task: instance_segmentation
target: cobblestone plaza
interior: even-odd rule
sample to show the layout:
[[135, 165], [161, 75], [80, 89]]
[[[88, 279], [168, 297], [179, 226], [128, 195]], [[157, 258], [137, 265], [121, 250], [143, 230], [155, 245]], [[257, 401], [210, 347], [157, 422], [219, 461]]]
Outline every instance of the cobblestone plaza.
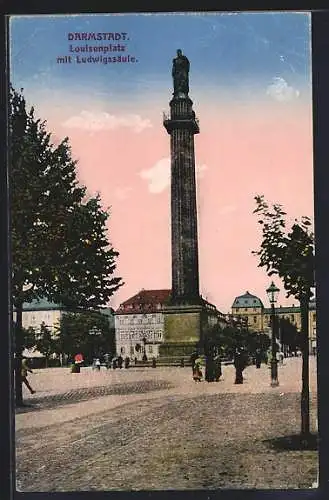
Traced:
[[[274, 446], [271, 440], [299, 433], [300, 423], [300, 384], [301, 358], [288, 358], [279, 371], [280, 387], [271, 388], [269, 370], [265, 364], [259, 370], [252, 366], [246, 368], [244, 385], [234, 385], [234, 368], [230, 365], [223, 367], [223, 379], [217, 383], [193, 382], [190, 368], [139, 368], [93, 371], [89, 368], [83, 368], [80, 374], [73, 374], [66, 368], [36, 370], [30, 375], [31, 383], [37, 392], [33, 396], [24, 394], [28, 408], [17, 410], [16, 421], [17, 489], [21, 491], [133, 490], [202, 489], [233, 488], [310, 488], [317, 477], [317, 451], [282, 449]], [[316, 372], [315, 359], [310, 357], [311, 385], [311, 429], [316, 432]]]

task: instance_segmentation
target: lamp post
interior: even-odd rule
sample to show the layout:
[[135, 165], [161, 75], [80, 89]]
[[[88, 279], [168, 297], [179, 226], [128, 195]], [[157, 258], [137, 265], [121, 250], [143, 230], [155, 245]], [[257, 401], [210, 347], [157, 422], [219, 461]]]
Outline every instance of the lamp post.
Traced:
[[272, 281], [271, 285], [266, 291], [269, 301], [271, 305], [271, 324], [272, 328], [271, 351], [271, 386], [275, 387], [279, 385], [278, 376], [278, 364], [276, 355], [277, 349], [275, 333], [275, 305], [280, 290], [275, 285], [273, 281]]
[[[89, 330], [89, 335], [94, 336], [100, 336], [102, 334], [101, 330], [100, 330], [95, 326]], [[95, 357], [95, 342], [93, 342], [93, 357]]]

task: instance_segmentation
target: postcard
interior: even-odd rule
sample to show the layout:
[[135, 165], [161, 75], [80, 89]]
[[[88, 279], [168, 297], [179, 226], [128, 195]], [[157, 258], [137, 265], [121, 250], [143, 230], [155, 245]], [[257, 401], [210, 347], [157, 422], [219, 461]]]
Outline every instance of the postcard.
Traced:
[[9, 173], [11, 198], [12, 312], [14, 341], [16, 489], [21, 492], [120, 491], [255, 489], [306, 489], [318, 486], [316, 353], [316, 298], [314, 280], [312, 94], [311, 67], [311, 20], [309, 12], [182, 12], [168, 13], [9, 16]]

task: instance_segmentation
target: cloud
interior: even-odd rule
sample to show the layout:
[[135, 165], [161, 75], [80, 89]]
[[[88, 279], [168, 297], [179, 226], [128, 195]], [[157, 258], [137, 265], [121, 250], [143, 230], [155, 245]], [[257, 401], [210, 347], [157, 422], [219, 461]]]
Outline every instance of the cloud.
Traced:
[[132, 129], [134, 132], [139, 133], [148, 128], [152, 127], [151, 121], [148, 119], [143, 119], [140, 115], [132, 114], [128, 114], [119, 116], [111, 115], [105, 112], [91, 112], [83, 110], [77, 115], [71, 117], [65, 121], [62, 125], [69, 128], [76, 128], [86, 130], [92, 132], [104, 130], [113, 130], [124, 127]]
[[[163, 158], [156, 162], [150, 169], [144, 170], [139, 173], [140, 177], [148, 182], [148, 186], [149, 192], [154, 194], [163, 192], [170, 184], [170, 159], [169, 157]], [[196, 165], [196, 172], [198, 178], [203, 178], [205, 170], [207, 170], [208, 166], [204, 164], [200, 165]]]
[[267, 87], [266, 94], [275, 100], [283, 102], [284, 101], [290, 101], [299, 97], [299, 91], [293, 87], [288, 85], [285, 79], [281, 77], [276, 77], [272, 79], [271, 84]]
[[129, 194], [132, 190], [132, 187], [126, 186], [128, 187], [117, 187], [114, 192], [114, 196], [119, 200], [126, 200], [128, 197], [129, 199]]

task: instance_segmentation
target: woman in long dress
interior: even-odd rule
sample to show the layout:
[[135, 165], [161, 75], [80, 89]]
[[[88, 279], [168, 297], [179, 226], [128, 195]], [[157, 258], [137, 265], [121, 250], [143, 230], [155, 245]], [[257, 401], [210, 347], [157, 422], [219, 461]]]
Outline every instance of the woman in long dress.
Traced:
[[200, 382], [203, 376], [201, 367], [202, 363], [202, 362], [201, 358], [198, 358], [195, 360], [193, 372], [193, 377], [194, 381], [199, 382]]

